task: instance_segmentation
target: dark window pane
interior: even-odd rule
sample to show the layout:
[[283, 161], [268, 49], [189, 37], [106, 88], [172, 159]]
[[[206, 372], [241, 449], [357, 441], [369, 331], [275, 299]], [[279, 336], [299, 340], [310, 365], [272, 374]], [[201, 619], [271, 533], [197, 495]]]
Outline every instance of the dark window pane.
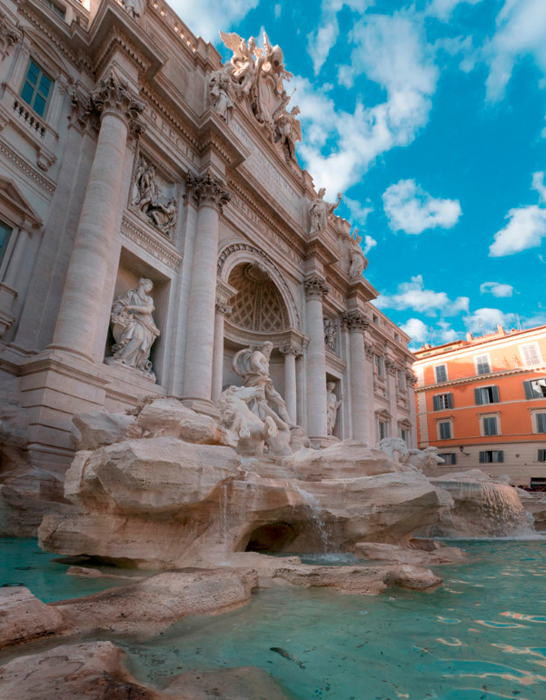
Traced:
[[25, 82], [21, 95], [22, 99], [29, 104], [31, 104], [33, 95], [33, 89], [31, 85], [27, 82]]
[[9, 239], [11, 232], [11, 228], [1, 222], [0, 223], [0, 264], [2, 259], [6, 252]]
[[35, 85], [39, 76], [40, 72], [39, 68], [37, 67], [35, 63], [31, 62], [30, 66], [29, 66], [27, 78], [31, 83], [33, 85]]
[[33, 106], [35, 111], [41, 116], [43, 116], [44, 111], [46, 102], [44, 98], [39, 94], [36, 94], [35, 100]]
[[51, 84], [51, 80], [46, 76], [42, 75], [40, 82], [40, 92], [47, 98]]

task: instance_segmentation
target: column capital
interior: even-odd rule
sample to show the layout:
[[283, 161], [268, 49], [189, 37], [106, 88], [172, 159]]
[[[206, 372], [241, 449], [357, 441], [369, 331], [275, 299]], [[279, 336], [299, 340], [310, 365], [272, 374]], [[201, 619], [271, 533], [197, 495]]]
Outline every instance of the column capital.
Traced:
[[376, 354], [375, 349], [373, 345], [365, 342], [365, 353], [367, 358], [369, 359], [373, 359], [374, 355]]
[[232, 307], [226, 301], [219, 297], [216, 297], [215, 308], [217, 313], [223, 316], [229, 316], [232, 312]]
[[303, 352], [301, 346], [293, 342], [290, 343], [283, 346], [279, 347], [279, 350], [282, 354], [287, 355], [292, 354], [296, 357], [301, 356]]
[[390, 374], [395, 375], [398, 369], [400, 369], [400, 368], [394, 360], [388, 357], [386, 358], [385, 359], [385, 366], [387, 370]]
[[228, 203], [231, 199], [231, 194], [227, 189], [225, 183], [221, 179], [210, 174], [210, 171], [204, 175], [198, 175], [188, 172], [186, 180], [186, 187], [187, 191], [185, 196], [187, 201], [191, 201], [196, 207], [205, 206], [210, 206], [215, 207], [221, 212], [224, 205]]
[[134, 94], [125, 83], [122, 82], [112, 75], [101, 80], [98, 86], [91, 94], [91, 103], [93, 108], [102, 115], [109, 113], [114, 113], [125, 120], [128, 126], [132, 128], [136, 127], [140, 114], [144, 111], [145, 103], [138, 100]]
[[349, 332], [354, 332], [363, 333], [367, 329], [369, 325], [369, 321], [367, 317], [364, 313], [357, 311], [358, 312], [347, 313], [343, 315], [342, 320]]
[[411, 385], [414, 386], [417, 384], [418, 380], [413, 371], [409, 370], [407, 370], [405, 374], [407, 382]]
[[318, 275], [315, 275], [304, 282], [306, 299], [318, 299], [322, 300], [331, 290], [331, 287], [327, 284], [323, 278]]

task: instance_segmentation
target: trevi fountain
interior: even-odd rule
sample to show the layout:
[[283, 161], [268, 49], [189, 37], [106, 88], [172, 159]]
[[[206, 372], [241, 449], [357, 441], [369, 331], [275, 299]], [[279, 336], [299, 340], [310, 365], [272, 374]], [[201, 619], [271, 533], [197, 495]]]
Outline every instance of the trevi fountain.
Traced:
[[[221, 34], [233, 57], [223, 64], [215, 47], [195, 37], [165, 3], [100, 0], [89, 9], [69, 4], [70, 36], [45, 3], [9, 2], [0, 18], [1, 68], [8, 88], [34, 59], [55, 77], [49, 115], [43, 124], [19, 105], [2, 122], [25, 157], [9, 155], [11, 179], [1, 180], [0, 211], [10, 211], [14, 222], [0, 290], [0, 531], [0, 700], [314, 700], [545, 698], [546, 679], [545, 603], [546, 554], [522, 490], [480, 471], [446, 472], [436, 448], [417, 449], [412, 360], [408, 337], [370, 303], [378, 294], [363, 275], [368, 265], [357, 230], [335, 213], [343, 195], [330, 202], [296, 161], [295, 146], [302, 137], [298, 106], [289, 110], [282, 50], [264, 35], [263, 48], [234, 34]], [[45, 225], [48, 233], [39, 249], [33, 244]], [[47, 207], [32, 188], [49, 192]]]

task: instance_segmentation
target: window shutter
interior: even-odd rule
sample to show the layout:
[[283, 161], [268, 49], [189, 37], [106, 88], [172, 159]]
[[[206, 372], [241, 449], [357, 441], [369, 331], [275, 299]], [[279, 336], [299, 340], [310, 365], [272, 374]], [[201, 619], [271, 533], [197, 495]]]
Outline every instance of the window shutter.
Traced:
[[476, 405], [480, 405], [483, 403], [482, 398], [481, 390], [479, 389], [474, 389], [475, 401]]
[[497, 460], [499, 463], [503, 463], [504, 461], [504, 451], [497, 451], [496, 456], [497, 456]]
[[492, 403], [497, 403], [500, 401], [499, 390], [498, 386], [493, 386], [491, 387], [492, 399]]
[[538, 413], [540, 414], [536, 414], [537, 432], [542, 433], [546, 433], [546, 414], [544, 413]]
[[541, 462], [545, 462], [546, 460], [546, 450], [544, 449], [539, 449], [538, 452], [538, 461]]
[[525, 398], [528, 399], [533, 399], [534, 397], [534, 393], [532, 385], [530, 381], [524, 381], [523, 383], [525, 394]]
[[484, 451], [480, 451], [479, 454], [479, 461], [480, 463], [484, 463], [487, 461], [486, 458], [486, 452]]
[[448, 409], [452, 409], [454, 406], [453, 399], [453, 395], [450, 393], [449, 393], [445, 396], [447, 396], [447, 407]]
[[440, 396], [436, 395], [434, 396], [433, 397], [433, 410], [435, 411], [440, 410]]

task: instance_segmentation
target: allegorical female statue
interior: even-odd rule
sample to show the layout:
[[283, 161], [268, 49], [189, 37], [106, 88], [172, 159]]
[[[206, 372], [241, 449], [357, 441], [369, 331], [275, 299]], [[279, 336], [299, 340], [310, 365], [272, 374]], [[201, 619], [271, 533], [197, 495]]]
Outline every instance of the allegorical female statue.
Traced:
[[107, 359], [108, 364], [115, 363], [121, 363], [140, 371], [150, 378], [156, 379], [149, 358], [151, 348], [156, 338], [161, 334], [155, 323], [152, 314], [155, 309], [153, 299], [149, 294], [153, 288], [153, 284], [150, 279], [140, 278], [138, 289], [131, 289], [120, 295], [113, 301], [111, 316], [111, 322], [115, 343], [112, 348], [113, 356]]
[[338, 207], [341, 202], [342, 197], [341, 193], [338, 193], [337, 198], [337, 202], [332, 204], [325, 201], [324, 196], [326, 192], [325, 188], [321, 188], [318, 193], [318, 196], [309, 204], [309, 214], [311, 222], [310, 229], [310, 234], [315, 234], [323, 231], [326, 229], [329, 215]]
[[334, 430], [337, 419], [337, 413], [340, 406], [341, 406], [342, 400], [338, 400], [334, 392], [335, 388], [335, 382], [327, 382], [327, 429], [328, 435], [333, 435]]

